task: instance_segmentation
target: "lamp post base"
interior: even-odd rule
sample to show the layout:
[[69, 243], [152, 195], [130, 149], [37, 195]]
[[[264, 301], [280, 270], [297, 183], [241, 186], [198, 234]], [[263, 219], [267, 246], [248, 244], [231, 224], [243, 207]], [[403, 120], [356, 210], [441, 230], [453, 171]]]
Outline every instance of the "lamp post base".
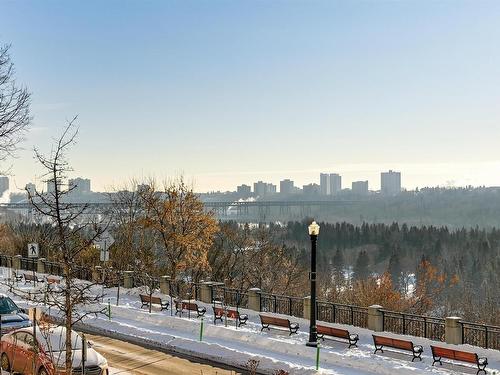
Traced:
[[312, 347], [316, 347], [318, 346], [318, 342], [316, 341], [308, 341], [306, 344], [306, 346]]

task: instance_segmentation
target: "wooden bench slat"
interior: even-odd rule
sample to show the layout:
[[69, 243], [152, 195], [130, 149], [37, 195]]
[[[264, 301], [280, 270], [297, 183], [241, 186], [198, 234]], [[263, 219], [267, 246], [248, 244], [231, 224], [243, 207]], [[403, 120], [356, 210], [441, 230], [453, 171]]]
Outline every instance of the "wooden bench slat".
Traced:
[[215, 325], [217, 320], [221, 320], [222, 321], [224, 316], [225, 316], [229, 319], [234, 319], [236, 322], [236, 326], [246, 325], [246, 323], [248, 319], [248, 315], [246, 314], [242, 314], [237, 310], [226, 308], [221, 307], [213, 306], [214, 314], [214, 323]]
[[337, 338], [345, 339], [348, 340], [349, 348], [353, 346], [357, 346], [357, 342], [359, 339], [358, 335], [354, 334], [350, 334], [348, 330], [317, 324], [317, 329], [318, 337], [324, 340], [324, 335]]
[[397, 349], [409, 351], [413, 354], [412, 362], [417, 358], [420, 360], [422, 360], [421, 356], [423, 352], [423, 347], [419, 345], [414, 345], [413, 342], [406, 340], [398, 339], [387, 337], [382, 336], [372, 335], [374, 340], [375, 350], [374, 355], [379, 351], [383, 352], [383, 346], [391, 347]]
[[182, 315], [183, 310], [193, 311], [197, 313], [197, 317], [203, 316], [204, 315], [206, 311], [205, 307], [199, 307], [197, 303], [182, 301], [177, 301], [175, 302], [176, 314]]
[[487, 373], [485, 369], [488, 363], [487, 358], [479, 358], [477, 353], [468, 352], [435, 346], [431, 345], [431, 349], [433, 356], [433, 366], [436, 362], [442, 365], [442, 360], [443, 358], [469, 363], [476, 364], [478, 369], [476, 375], [482, 372]]
[[164, 303], [160, 297], [146, 295], [140, 294], [140, 297], [142, 305], [141, 307], [147, 306], [149, 304], [155, 304], [160, 305], [161, 311], [165, 309], [168, 309], [169, 303], [168, 301]]
[[299, 324], [295, 322], [292, 322], [288, 319], [277, 317], [267, 315], [259, 314], [260, 319], [262, 325], [261, 332], [265, 329], [270, 330], [270, 326], [281, 327], [289, 329], [289, 335], [296, 334], [299, 328]]

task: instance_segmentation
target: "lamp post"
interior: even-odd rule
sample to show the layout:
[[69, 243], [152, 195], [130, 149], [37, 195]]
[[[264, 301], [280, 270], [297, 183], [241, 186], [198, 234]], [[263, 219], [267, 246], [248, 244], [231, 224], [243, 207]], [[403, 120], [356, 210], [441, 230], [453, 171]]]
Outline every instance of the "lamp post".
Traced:
[[308, 346], [317, 347], [317, 338], [316, 315], [316, 248], [317, 238], [319, 234], [320, 226], [314, 221], [309, 225], [308, 229], [311, 241], [311, 260], [310, 283], [311, 291], [310, 322], [310, 326], [309, 341], [305, 344]]

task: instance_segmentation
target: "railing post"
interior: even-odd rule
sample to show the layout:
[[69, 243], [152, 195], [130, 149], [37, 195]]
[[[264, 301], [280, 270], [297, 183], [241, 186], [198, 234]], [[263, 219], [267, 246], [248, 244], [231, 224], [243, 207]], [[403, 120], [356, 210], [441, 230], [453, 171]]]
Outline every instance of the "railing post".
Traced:
[[288, 299], [288, 315], [292, 316], [292, 299], [290, 296]]
[[336, 321], [336, 305], [334, 304], [332, 304], [333, 316], [333, 318], [332, 322], [335, 323]]
[[125, 271], [123, 272], [124, 278], [124, 288], [130, 289], [133, 288], [133, 277], [134, 271]]
[[92, 273], [92, 281], [95, 283], [101, 283], [102, 281], [102, 267], [100, 266], [95, 266]]
[[354, 317], [353, 306], [350, 306], [350, 324], [353, 325], [354, 325]]
[[260, 294], [261, 290], [258, 288], [250, 288], [248, 291], [248, 309], [260, 312], [261, 310], [261, 303]]
[[[484, 348], [488, 349], [488, 328], [485, 324], [484, 328], [485, 326], [485, 343]], [[462, 331], [463, 333], [463, 330]]]
[[303, 318], [310, 320], [311, 298], [310, 296], [306, 296], [303, 300]]
[[37, 263], [37, 272], [40, 273], [45, 273], [45, 258], [38, 258]]
[[445, 328], [445, 342], [449, 344], [453, 344], [458, 345], [463, 344], [463, 339], [461, 317], [446, 317]]
[[384, 320], [382, 311], [381, 311], [383, 307], [379, 305], [373, 305], [368, 307], [368, 329], [373, 330], [371, 331], [379, 332], [383, 331]]
[[212, 303], [213, 293], [212, 288], [212, 284], [214, 284], [210, 281], [205, 281], [207, 282], [203, 282], [200, 286], [200, 300], [205, 303]]
[[425, 316], [424, 319], [424, 337], [427, 338], [427, 320]]
[[170, 295], [170, 289], [169, 284], [170, 286], [169, 280], [170, 282], [170, 276], [161, 276], [160, 279], [160, 291], [161, 293], [166, 295]]
[[403, 328], [402, 326], [403, 334], [406, 334], [406, 323], [405, 314], [402, 314], [402, 322]]
[[21, 260], [22, 256], [20, 255], [16, 255], [12, 257], [12, 268], [16, 270], [20, 270], [21, 268]]

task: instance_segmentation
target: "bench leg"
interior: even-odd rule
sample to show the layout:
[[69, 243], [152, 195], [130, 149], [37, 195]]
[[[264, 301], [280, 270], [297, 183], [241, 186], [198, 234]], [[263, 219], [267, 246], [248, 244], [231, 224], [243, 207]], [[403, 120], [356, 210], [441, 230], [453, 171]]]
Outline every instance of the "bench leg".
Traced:
[[298, 328], [294, 329], [290, 329], [290, 333], [289, 336], [291, 336], [293, 334], [297, 334]]
[[483, 365], [479, 365], [478, 363], [478, 372], [477, 370], [476, 375], [477, 375], [481, 372], [484, 372], [484, 374], [487, 374], [486, 369], [485, 371], [486, 365], [487, 364]]
[[243, 326], [241, 325], [246, 325], [247, 319], [239, 319], [238, 317], [238, 327]]
[[442, 365], [441, 358], [442, 357], [433, 357], [433, 362], [432, 366], [434, 366], [435, 363], [440, 363], [438, 364]]
[[147, 302], [142, 302], [141, 308], [145, 307], [143, 306], [147, 306], [150, 304]]
[[383, 346], [379, 346], [375, 345], [375, 349], [374, 353], [375, 355], [378, 351], [382, 351], [380, 352], [384, 353], [383, 348]]
[[269, 325], [262, 324], [261, 332], [265, 329], [270, 330]]
[[349, 344], [348, 348], [350, 349], [352, 347], [357, 347], [357, 341], [359, 340], [353, 340], [349, 339]]
[[219, 320], [222, 322], [223, 321], [222, 316], [220, 316], [214, 315], [214, 323], [216, 326], [216, 321]]
[[422, 352], [413, 352], [413, 355], [412, 362], [416, 359], [418, 358], [421, 362], [422, 360], [421, 356]]

